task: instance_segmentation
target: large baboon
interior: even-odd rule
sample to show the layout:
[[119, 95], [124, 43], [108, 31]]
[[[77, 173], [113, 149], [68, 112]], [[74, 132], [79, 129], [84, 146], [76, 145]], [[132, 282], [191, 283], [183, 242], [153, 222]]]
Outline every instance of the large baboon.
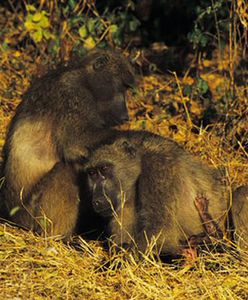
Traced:
[[152, 239], [156, 239], [157, 249], [159, 253], [174, 255], [180, 253], [183, 244], [192, 236], [199, 236], [204, 230], [202, 219], [197, 210], [194, 203], [197, 196], [203, 195], [209, 199], [208, 210], [218, 229], [224, 230], [228, 206], [228, 198], [225, 187], [221, 183], [218, 171], [205, 165], [184, 150], [175, 142], [147, 132], [125, 132], [112, 144], [102, 146], [94, 151], [85, 166], [88, 177], [89, 186], [92, 192], [92, 201], [94, 210], [104, 217], [109, 219], [109, 232], [113, 240], [118, 246], [125, 247], [131, 244], [133, 238], [140, 251], [144, 252]]
[[[4, 172], [5, 180], [3, 191], [6, 205], [13, 221], [28, 228], [34, 229], [38, 231], [45, 226], [48, 234], [68, 236], [75, 226], [79, 201], [78, 196], [78, 185], [74, 175], [78, 170], [77, 166], [83, 162], [88, 153], [88, 148], [98, 143], [110, 133], [110, 127], [123, 122], [129, 118], [125, 99], [126, 91], [134, 82], [134, 75], [131, 66], [120, 53], [109, 50], [96, 50], [91, 52], [78, 62], [48, 73], [43, 77], [33, 82], [23, 98], [10, 125], [4, 147]], [[52, 226], [46, 227], [49, 222]]]

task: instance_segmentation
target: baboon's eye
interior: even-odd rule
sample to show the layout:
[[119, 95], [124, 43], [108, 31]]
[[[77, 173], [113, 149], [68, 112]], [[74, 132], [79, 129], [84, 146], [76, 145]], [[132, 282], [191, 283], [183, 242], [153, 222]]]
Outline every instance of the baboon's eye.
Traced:
[[106, 175], [108, 172], [110, 167], [107, 165], [102, 165], [100, 168], [100, 172], [102, 175]]
[[97, 177], [98, 174], [96, 170], [94, 169], [91, 169], [87, 170], [88, 175], [92, 178]]

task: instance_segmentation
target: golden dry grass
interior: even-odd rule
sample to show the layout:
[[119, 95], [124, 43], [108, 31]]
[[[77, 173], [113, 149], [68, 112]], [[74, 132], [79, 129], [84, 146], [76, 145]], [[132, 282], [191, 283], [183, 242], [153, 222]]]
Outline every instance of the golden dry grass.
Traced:
[[0, 272], [1, 284], [0, 295], [1, 299], [248, 299], [248, 275], [246, 255], [242, 261], [234, 257], [231, 253], [219, 254], [203, 253], [196, 261], [176, 267], [172, 264], [167, 264], [151, 259], [146, 258], [138, 263], [133, 260], [123, 260], [120, 255], [110, 259], [99, 243], [95, 242], [87, 243], [81, 239], [76, 250], [59, 242], [38, 237], [31, 233], [16, 229], [8, 225], [0, 225], [0, 251], [1, 267]]
[[[193, 262], [167, 264], [146, 257], [138, 263], [134, 259], [125, 260], [121, 255], [111, 258], [99, 242], [86, 242], [80, 238], [76, 249], [50, 239], [46, 239], [1, 222], [0, 227], [0, 299], [142, 299], [248, 299], [248, 253], [242, 253], [242, 260], [232, 251], [220, 254], [205, 251]], [[203, 112], [204, 106], [193, 97], [185, 97], [181, 91], [187, 85], [193, 86], [197, 79], [187, 75], [178, 78], [176, 74], [154, 75], [139, 77], [137, 91], [129, 95], [129, 108], [131, 120], [124, 128], [146, 129], [170, 137], [186, 147], [191, 152], [199, 156], [209, 164], [216, 166], [224, 166], [226, 171], [226, 181], [230, 188], [248, 182], [248, 155], [242, 142], [248, 139], [248, 92], [246, 84], [240, 85], [235, 84], [236, 97], [228, 103], [227, 115], [238, 115], [228, 132], [224, 134], [225, 122], [210, 124], [206, 130], [194, 124]], [[30, 52], [10, 48], [0, 52], [0, 146], [3, 146], [6, 128], [23, 93], [27, 88], [32, 74], [36, 74], [40, 61], [40, 57], [30, 57]], [[226, 75], [230, 70], [230, 50], [227, 46], [226, 53], [220, 61], [217, 54], [210, 60], [202, 60], [199, 67], [201, 77], [207, 81], [212, 95], [212, 100], [216, 103], [226, 96], [231, 87], [230, 79]], [[244, 1], [238, 1], [239, 15], [242, 22], [247, 25], [247, 18]], [[166, 106], [171, 104], [176, 113], [172, 116], [158, 104], [162, 103]], [[241, 132], [240, 141], [236, 137], [237, 132]], [[238, 145], [234, 151], [233, 144]]]

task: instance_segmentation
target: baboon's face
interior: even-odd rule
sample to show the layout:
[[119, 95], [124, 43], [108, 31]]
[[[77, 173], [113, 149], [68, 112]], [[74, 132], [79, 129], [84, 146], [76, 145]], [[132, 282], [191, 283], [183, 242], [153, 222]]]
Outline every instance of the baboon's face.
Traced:
[[89, 88], [93, 94], [96, 101], [97, 108], [100, 115], [103, 116], [106, 126], [113, 126], [125, 122], [129, 119], [126, 101], [126, 97], [127, 89], [134, 85], [134, 73], [132, 68], [127, 59], [124, 58], [120, 53], [116, 53], [109, 51], [104, 51], [96, 57], [93, 56], [93, 60], [88, 69], [88, 84]]
[[116, 209], [120, 200], [120, 188], [121, 190], [120, 184], [116, 178], [114, 172], [114, 166], [108, 163], [102, 163], [96, 166], [88, 168], [87, 170], [89, 186], [92, 192], [92, 201], [93, 209], [102, 216], [107, 217], [112, 215]]
[[92, 193], [92, 200], [93, 208], [95, 211], [103, 216], [113, 216], [114, 212], [124, 207], [124, 202], [135, 199], [129, 199], [130, 193], [135, 189], [135, 185], [141, 171], [141, 158], [135, 147], [127, 142], [126, 140], [121, 139], [110, 145], [106, 145], [101, 147], [94, 152], [85, 167], [88, 175], [88, 181], [89, 187]]
[[100, 115], [103, 116], [106, 125], [109, 126], [113, 126], [127, 122], [129, 120], [129, 116], [127, 107], [126, 98], [126, 93], [125, 91], [121, 92], [120, 91], [116, 91], [116, 93], [112, 95], [110, 94], [109, 98], [106, 97], [107, 100], [98, 101], [98, 110]]

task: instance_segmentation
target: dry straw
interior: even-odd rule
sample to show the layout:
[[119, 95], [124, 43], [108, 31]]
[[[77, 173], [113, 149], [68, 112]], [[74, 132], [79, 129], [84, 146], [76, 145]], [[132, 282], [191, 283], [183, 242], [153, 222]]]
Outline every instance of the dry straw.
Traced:
[[1, 282], [0, 299], [247, 299], [248, 295], [248, 257], [244, 252], [242, 261], [230, 251], [222, 254], [207, 252], [203, 253], [194, 262], [181, 264], [166, 264], [153, 258], [144, 257], [139, 263], [132, 258], [126, 259], [120, 254], [110, 258], [99, 242], [92, 242], [88, 243], [81, 238], [77, 239], [77, 250], [52, 239], [44, 239], [33, 234], [7, 225], [0, 225], [0, 258], [1, 262], [0, 277]]

